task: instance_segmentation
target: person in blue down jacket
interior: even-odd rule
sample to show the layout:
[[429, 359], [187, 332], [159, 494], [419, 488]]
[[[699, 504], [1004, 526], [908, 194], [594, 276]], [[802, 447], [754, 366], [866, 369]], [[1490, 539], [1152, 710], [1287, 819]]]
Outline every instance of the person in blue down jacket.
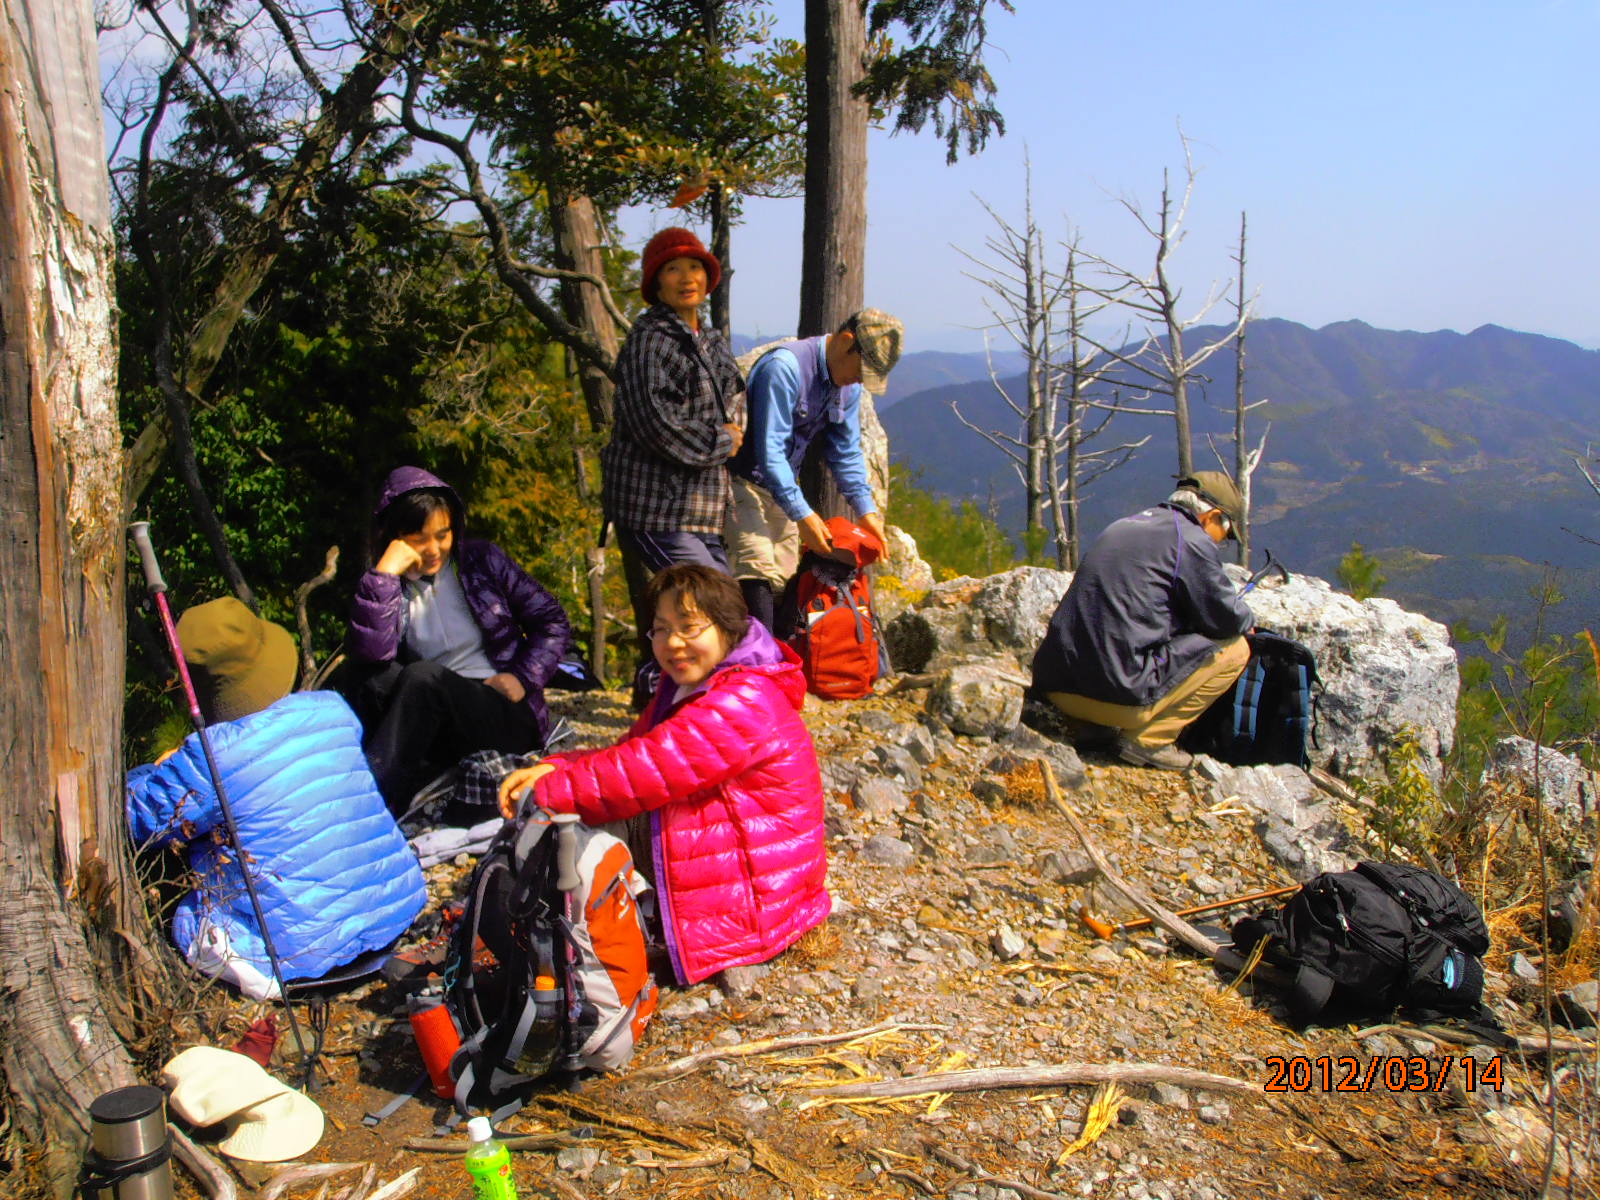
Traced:
[[1180, 772], [1190, 765], [1190, 755], [1175, 744], [1179, 733], [1235, 682], [1249, 661], [1249, 647], [1243, 635], [1253, 626], [1252, 613], [1224, 572], [1219, 549], [1239, 521], [1244, 503], [1232, 481], [1222, 472], [1204, 471], [1178, 481], [1177, 489], [1163, 503], [1112, 523], [1089, 549], [1053, 617], [1033, 661], [1033, 686], [1069, 717], [1116, 738], [1120, 758], [1131, 763]]
[[519, 754], [542, 749], [550, 723], [543, 691], [571, 643], [570, 623], [559, 602], [495, 543], [465, 537], [465, 512], [457, 492], [426, 470], [405, 465], [389, 473], [374, 513], [371, 540], [373, 564], [357, 584], [345, 644], [349, 658], [339, 686], [363, 721], [367, 758], [390, 809], [403, 816], [416, 790], [464, 756], [483, 749]]
[[178, 903], [173, 920], [173, 940], [195, 969], [224, 979], [255, 999], [271, 998], [278, 990], [239, 865], [248, 861], [285, 980], [316, 979], [368, 951], [385, 948], [407, 930], [428, 899], [419, 865], [378, 792], [361, 750], [361, 726], [347, 704], [333, 692], [290, 693], [297, 669], [293, 641], [282, 627], [259, 618], [232, 597], [189, 609], [178, 622], [179, 635], [208, 727], [207, 732], [237, 825], [242, 854], [227, 844], [220, 804], [196, 733], [167, 758], [129, 772], [126, 803], [130, 832], [136, 844], [186, 846], [198, 887]]

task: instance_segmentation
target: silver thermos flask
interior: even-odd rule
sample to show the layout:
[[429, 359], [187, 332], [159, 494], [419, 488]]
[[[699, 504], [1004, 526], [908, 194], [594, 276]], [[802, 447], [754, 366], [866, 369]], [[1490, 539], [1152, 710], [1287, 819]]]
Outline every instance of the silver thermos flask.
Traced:
[[130, 1086], [103, 1093], [90, 1105], [91, 1147], [84, 1164], [81, 1189], [87, 1200], [173, 1200], [173, 1185], [170, 1164], [171, 1144], [167, 1128], [164, 1091], [154, 1086]]

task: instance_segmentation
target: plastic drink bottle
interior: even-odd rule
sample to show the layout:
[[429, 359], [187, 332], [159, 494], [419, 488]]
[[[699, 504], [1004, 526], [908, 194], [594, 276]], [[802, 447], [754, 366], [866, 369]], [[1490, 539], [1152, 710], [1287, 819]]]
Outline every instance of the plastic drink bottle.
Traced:
[[495, 1139], [487, 1117], [471, 1117], [467, 1127], [471, 1145], [465, 1156], [465, 1165], [472, 1178], [474, 1200], [517, 1200], [518, 1194], [511, 1170], [509, 1150]]
[[517, 1072], [535, 1077], [544, 1075], [551, 1069], [561, 1048], [561, 994], [554, 976], [540, 973], [536, 978], [532, 995], [535, 1007], [535, 1014], [521, 1053], [515, 1063]]

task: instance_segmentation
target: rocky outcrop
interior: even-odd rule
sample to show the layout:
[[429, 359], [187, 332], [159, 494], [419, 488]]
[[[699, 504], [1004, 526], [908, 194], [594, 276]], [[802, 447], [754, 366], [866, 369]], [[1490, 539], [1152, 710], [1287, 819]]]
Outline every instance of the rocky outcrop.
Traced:
[[943, 671], [959, 664], [997, 659], [1009, 660], [1027, 676], [1034, 651], [1043, 637], [1048, 620], [1070, 582], [1070, 574], [1040, 567], [1022, 567], [980, 579], [962, 577], [932, 586], [919, 604], [890, 622], [885, 631], [896, 668], [909, 672]]
[[[1381, 777], [1385, 750], [1405, 726], [1416, 729], [1427, 769], [1436, 776], [1452, 742], [1460, 674], [1446, 627], [1383, 598], [1358, 601], [1314, 577], [1296, 576], [1280, 587], [1255, 589], [1248, 599], [1260, 625], [1306, 643], [1316, 656], [1323, 686], [1313, 763], [1343, 775]], [[982, 579], [964, 577], [931, 586], [924, 597], [886, 623], [886, 636], [893, 660], [900, 671], [937, 673], [936, 696], [956, 686], [945, 673], [982, 663], [1006, 675], [1019, 669], [1025, 679], [1049, 618], [1072, 579], [1068, 573], [1037, 567], [1022, 567]]]
[[1315, 654], [1323, 688], [1319, 711], [1318, 746], [1311, 749], [1312, 761], [1343, 776], [1381, 776], [1383, 753], [1407, 725], [1417, 732], [1427, 769], [1437, 779], [1443, 757], [1452, 746], [1460, 681], [1457, 660], [1445, 626], [1382, 597], [1359, 601], [1314, 577], [1296, 575], [1282, 587], [1255, 589], [1247, 599], [1260, 625], [1305, 643]]
[[1576, 830], [1596, 812], [1597, 792], [1597, 774], [1589, 770], [1576, 758], [1536, 744], [1523, 737], [1507, 737], [1495, 742], [1484, 772], [1486, 779], [1512, 782], [1537, 795], [1568, 829]]

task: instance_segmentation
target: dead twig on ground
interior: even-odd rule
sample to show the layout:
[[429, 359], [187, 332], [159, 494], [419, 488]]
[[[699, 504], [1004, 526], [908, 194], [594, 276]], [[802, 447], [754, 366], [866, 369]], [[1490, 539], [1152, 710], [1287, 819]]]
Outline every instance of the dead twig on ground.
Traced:
[[886, 689], [885, 694], [892, 695], [905, 691], [930, 687], [938, 676], [933, 673], [912, 673], [898, 675], [891, 685]]
[[[194, 1143], [183, 1131], [173, 1126], [169, 1126], [173, 1143], [174, 1153], [200, 1184], [211, 1200], [237, 1200], [238, 1189], [233, 1179], [213, 1157]], [[337, 1164], [342, 1168], [352, 1167], [360, 1164]], [[262, 1196], [270, 1199], [265, 1191]]]
[[1187, 1068], [1150, 1063], [1067, 1063], [1041, 1067], [976, 1069], [845, 1084], [815, 1089], [810, 1095], [819, 1100], [901, 1097], [946, 1092], [963, 1092], [1022, 1087], [1068, 1086], [1114, 1082], [1121, 1084], [1164, 1084], [1260, 1097], [1262, 1093], [1259, 1082]]
[[1031, 1200], [1070, 1200], [1064, 1194], [1040, 1189], [1021, 1181], [995, 1175], [967, 1160], [954, 1151], [923, 1137], [922, 1144], [929, 1154], [940, 1161], [983, 1182], [992, 1184], [997, 1188], [1009, 1189]]
[[[1047, 794], [1065, 818], [1102, 878], [1157, 925], [1197, 952], [1236, 975], [1243, 964], [1237, 954], [1215, 941], [1162, 905], [1143, 889], [1122, 878], [1111, 866], [1104, 854], [1090, 836], [1080, 817], [1064, 799], [1048, 761], [1040, 758], [1037, 763]], [[1267, 983], [1283, 985], [1288, 982], [1281, 973], [1263, 964], [1254, 969], [1254, 976]], [[1098, 781], [1091, 778], [1090, 785], [1097, 801], [1102, 801]]]
[[816, 1193], [815, 1177], [799, 1164], [761, 1140], [741, 1131], [739, 1135], [749, 1151], [753, 1165], [768, 1174], [792, 1191], [796, 1197], [809, 1197]]
[[888, 1153], [875, 1147], [867, 1147], [865, 1152], [879, 1163], [885, 1175], [907, 1184], [927, 1196], [934, 1196], [942, 1194], [930, 1181], [910, 1170], [894, 1163]]
[[701, 1138], [687, 1136], [670, 1126], [644, 1118], [630, 1115], [577, 1095], [565, 1093], [537, 1096], [533, 1102], [544, 1107], [560, 1109], [606, 1128], [629, 1131], [654, 1141], [682, 1147], [693, 1152], [701, 1152], [712, 1148]]
[[676, 1078], [694, 1071], [706, 1064], [721, 1059], [752, 1056], [804, 1046], [823, 1045], [860, 1040], [886, 1033], [904, 1031], [938, 1031], [948, 1027], [942, 1024], [888, 1022], [870, 1027], [829, 1034], [815, 1034], [763, 1039], [746, 1043], [714, 1048], [687, 1055], [658, 1066], [642, 1068], [633, 1072], [634, 1078]]
[[368, 1195], [376, 1182], [378, 1171], [376, 1164], [369, 1163], [365, 1167], [359, 1180], [354, 1184], [342, 1189], [333, 1195], [332, 1200], [368, 1200]]

